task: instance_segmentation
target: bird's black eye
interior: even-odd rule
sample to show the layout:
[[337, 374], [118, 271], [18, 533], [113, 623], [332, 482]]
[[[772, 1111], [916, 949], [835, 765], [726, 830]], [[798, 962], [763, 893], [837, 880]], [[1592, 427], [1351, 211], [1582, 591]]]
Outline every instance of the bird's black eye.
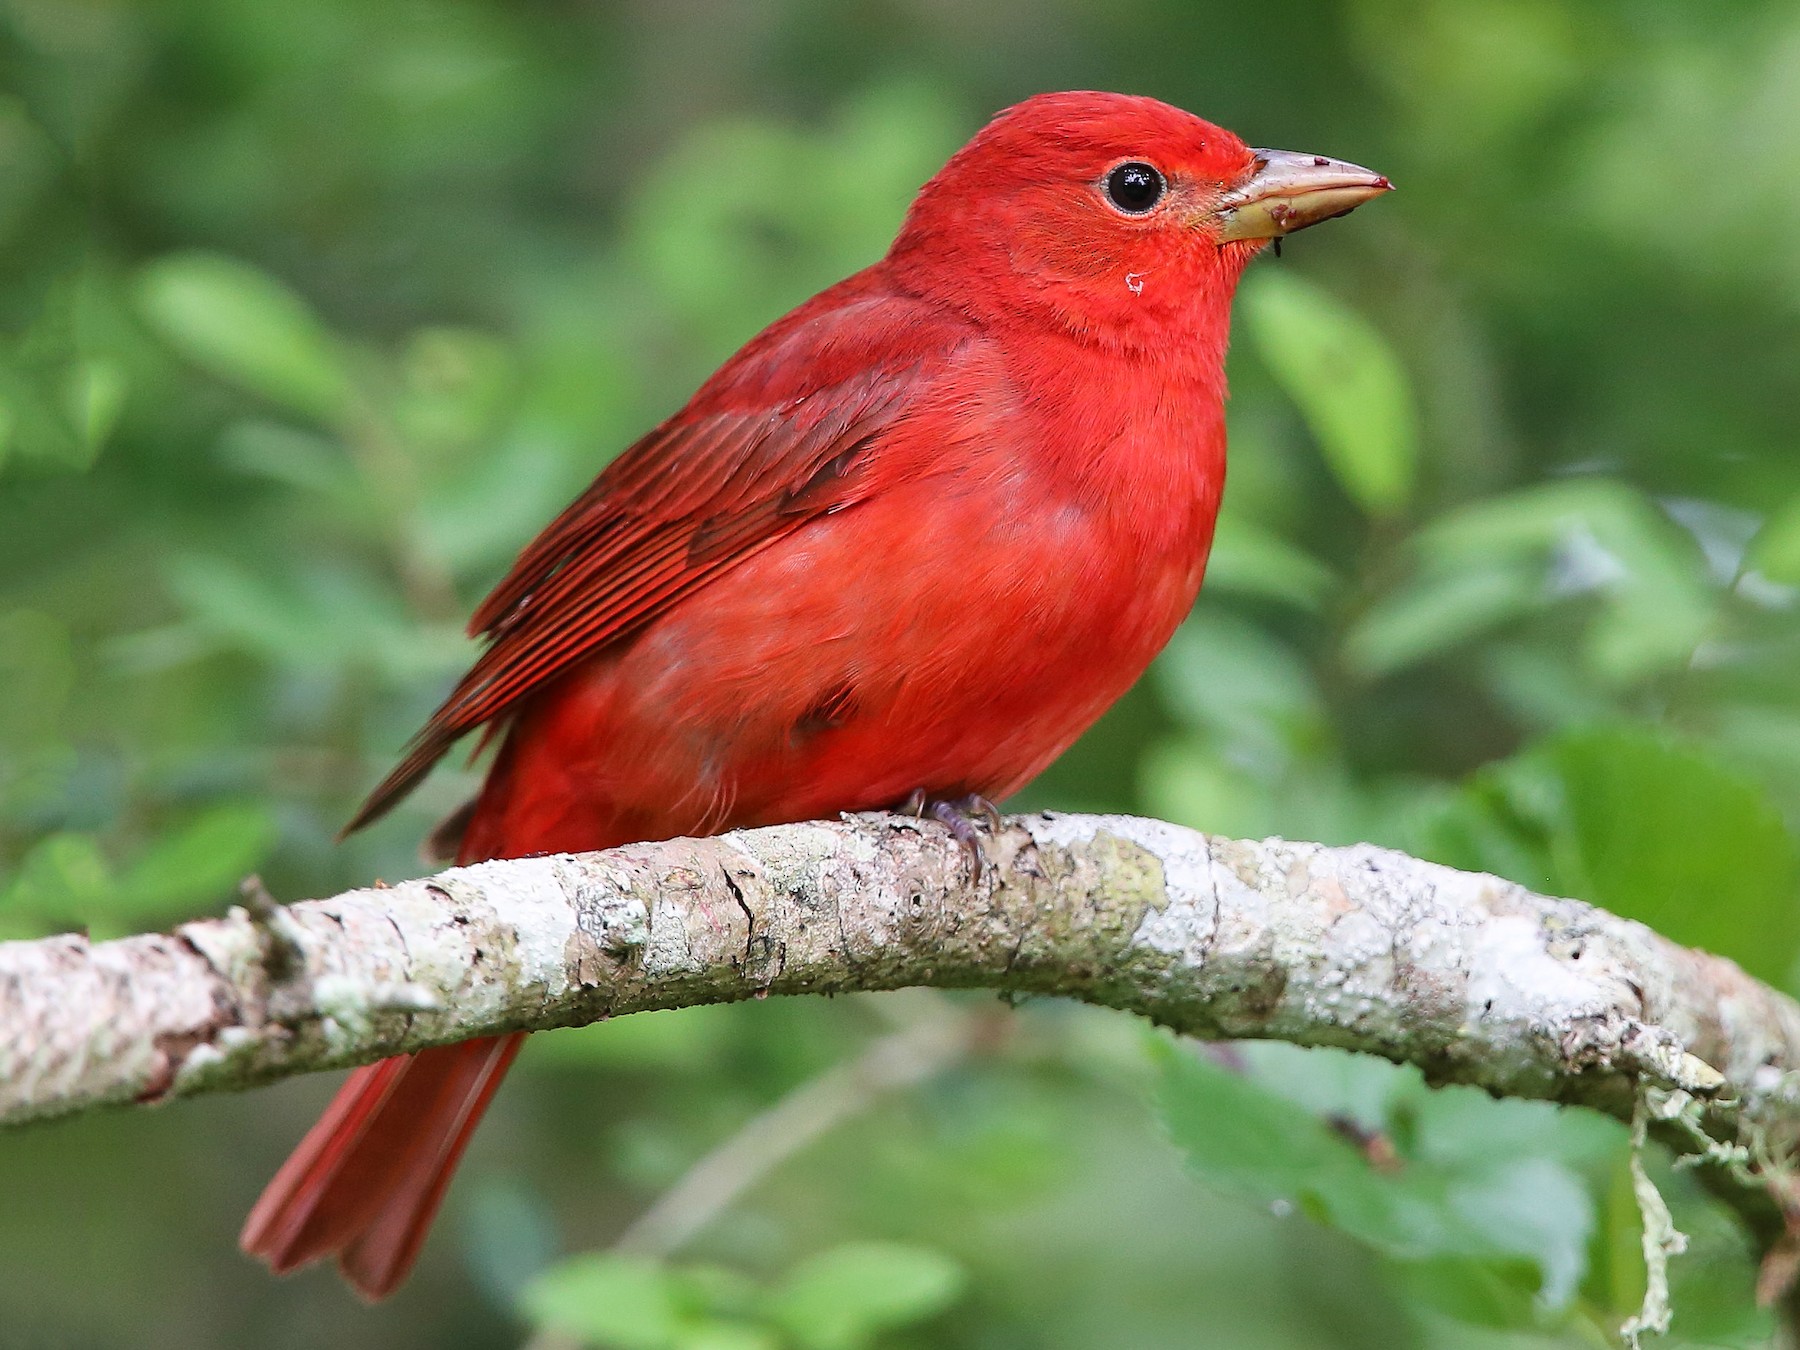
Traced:
[[1166, 189], [1166, 182], [1162, 174], [1153, 166], [1145, 162], [1132, 161], [1120, 165], [1111, 171], [1106, 180], [1106, 192], [1112, 203], [1120, 210], [1133, 215], [1148, 213], [1160, 200]]

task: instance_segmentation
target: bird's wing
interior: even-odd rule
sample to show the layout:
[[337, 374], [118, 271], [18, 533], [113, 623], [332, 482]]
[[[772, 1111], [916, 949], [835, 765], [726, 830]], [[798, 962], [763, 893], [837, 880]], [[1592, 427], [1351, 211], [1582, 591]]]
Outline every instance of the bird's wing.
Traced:
[[917, 302], [879, 297], [808, 314], [805, 309], [750, 344], [703, 387], [687, 407], [624, 452], [526, 548], [471, 620], [471, 632], [488, 638], [487, 647], [346, 827], [346, 834], [374, 821], [407, 794], [457, 740], [478, 727], [505, 719], [527, 697], [583, 658], [633, 634], [713, 578], [818, 517], [854, 505], [892, 475], [880, 471], [882, 442], [945, 368], [966, 336], [960, 325], [917, 311]]

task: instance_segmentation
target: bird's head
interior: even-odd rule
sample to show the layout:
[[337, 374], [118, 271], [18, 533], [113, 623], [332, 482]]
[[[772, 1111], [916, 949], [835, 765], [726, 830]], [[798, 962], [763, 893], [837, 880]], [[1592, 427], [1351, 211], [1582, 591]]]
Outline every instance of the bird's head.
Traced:
[[920, 191], [889, 257], [909, 283], [986, 319], [1024, 318], [1110, 345], [1145, 346], [1177, 339], [1190, 325], [1216, 327], [1246, 263], [1269, 241], [1344, 213], [1391, 188], [1385, 176], [1322, 156], [1251, 148], [1229, 131], [1152, 98], [1090, 92], [1037, 95], [998, 114]]

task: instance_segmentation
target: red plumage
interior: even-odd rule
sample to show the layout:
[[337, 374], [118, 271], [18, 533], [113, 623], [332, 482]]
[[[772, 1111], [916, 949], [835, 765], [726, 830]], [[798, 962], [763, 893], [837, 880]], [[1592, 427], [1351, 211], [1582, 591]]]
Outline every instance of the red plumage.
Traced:
[[[1153, 100], [1098, 94], [1042, 95], [999, 116], [922, 190], [888, 256], [780, 319], [724, 365], [683, 409], [628, 450], [526, 550], [472, 621], [490, 644], [350, 825], [384, 813], [466, 732], [503, 727], [504, 741], [462, 836], [459, 861], [589, 848], [896, 805], [911, 795], [1005, 797], [1038, 773], [1129, 687], [1190, 608], [1201, 581], [1224, 480], [1223, 362], [1231, 291], [1262, 238], [1311, 222], [1296, 208], [1259, 236], [1229, 215], [1267, 162], [1229, 133]], [[281, 1271], [333, 1253], [356, 1288], [378, 1298], [404, 1279], [467, 1137], [522, 1038], [438, 1048], [358, 1070], [255, 1207], [241, 1243]], [[1148, 212], [1125, 211], [1108, 195], [1119, 164], [1152, 164], [1166, 186]]]

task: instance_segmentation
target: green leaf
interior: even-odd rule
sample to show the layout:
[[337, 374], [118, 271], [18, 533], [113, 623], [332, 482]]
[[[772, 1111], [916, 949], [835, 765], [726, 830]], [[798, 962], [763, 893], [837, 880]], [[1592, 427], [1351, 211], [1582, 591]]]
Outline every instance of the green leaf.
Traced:
[[964, 1275], [958, 1264], [936, 1251], [886, 1241], [845, 1244], [814, 1256], [796, 1266], [770, 1298], [770, 1315], [808, 1350], [853, 1350], [869, 1344], [878, 1332], [923, 1321], [953, 1304], [963, 1291]]
[[708, 1316], [734, 1322], [747, 1319], [754, 1320], [759, 1316], [764, 1296], [763, 1288], [745, 1272], [716, 1264], [695, 1264], [680, 1268], [681, 1287], [687, 1291], [691, 1304], [704, 1310]]
[[696, 1315], [687, 1302], [677, 1274], [651, 1260], [591, 1252], [562, 1261], [534, 1278], [521, 1295], [524, 1311], [535, 1325], [550, 1327], [596, 1345], [624, 1350], [672, 1350], [686, 1332], [695, 1329]]
[[1348, 1141], [1312, 1112], [1267, 1090], [1244, 1074], [1233, 1072], [1191, 1051], [1159, 1040], [1153, 1043], [1163, 1071], [1159, 1103], [1166, 1126], [1184, 1152], [1190, 1167], [1216, 1188], [1261, 1205], [1299, 1202], [1328, 1218], [1331, 1208], [1327, 1197], [1357, 1189], [1373, 1194], [1366, 1164]]
[[59, 721], [70, 697], [76, 673], [70, 633], [64, 623], [48, 614], [32, 609], [16, 609], [0, 614], [0, 701], [0, 757], [15, 755], [25, 746], [55, 739]]
[[401, 385], [392, 411], [397, 425], [411, 445], [428, 449], [465, 445], [490, 432], [517, 380], [511, 352], [493, 336], [473, 330], [440, 326], [420, 330], [408, 341], [400, 362]]
[[1800, 586], [1800, 497], [1796, 497], [1771, 516], [1750, 544], [1749, 560], [1756, 569], [1771, 580], [1790, 586]]
[[1642, 1247], [1643, 1222], [1633, 1186], [1629, 1154], [1617, 1159], [1602, 1187], [1590, 1271], [1583, 1290], [1585, 1299], [1608, 1311], [1614, 1320], [1621, 1321], [1641, 1308], [1647, 1280]]
[[421, 674], [437, 675], [462, 663], [469, 652], [467, 643], [453, 623], [421, 624], [407, 615], [389, 586], [350, 559], [321, 558], [294, 562], [287, 574], [271, 577], [252, 572], [227, 556], [176, 556], [167, 563], [169, 589], [200, 631], [285, 670], [368, 669], [404, 685]]
[[1694, 538], [1637, 488], [1607, 479], [1593, 478], [1545, 485], [1470, 505], [1436, 520], [1418, 535], [1416, 545], [1425, 577], [1470, 578], [1531, 567], [1544, 570], [1552, 588], [1543, 598], [1596, 596], [1602, 604], [1589, 630], [1585, 655], [1590, 672], [1616, 688], [1687, 664], [1712, 624], [1718, 600]]
[[5, 359], [10, 353], [0, 352], [0, 461], [11, 455], [70, 470], [86, 470], [94, 461], [97, 443], [90, 443], [71, 420], [72, 404], [80, 394], [69, 370], [62, 370], [60, 381], [49, 372]]
[[530, 438], [515, 438], [484, 449], [456, 472], [437, 479], [426, 494], [419, 524], [430, 553], [459, 571], [502, 565], [511, 559], [520, 539], [529, 537], [564, 505], [569, 486], [565, 479], [566, 465]]
[[327, 665], [342, 656], [344, 627], [313, 611], [287, 584], [277, 585], [225, 557], [184, 555], [171, 558], [166, 565], [169, 589], [185, 610], [208, 632], [285, 668], [302, 669]]
[[1370, 609], [1345, 636], [1343, 657], [1350, 668], [1368, 677], [1381, 677], [1441, 654], [1497, 626], [1543, 606], [1549, 600], [1541, 578], [1530, 569], [1515, 566], [1423, 576], [1387, 596]]
[[1207, 731], [1247, 767], [1270, 769], [1286, 765], [1305, 749], [1326, 739], [1326, 717], [1311, 674], [1297, 652], [1262, 628], [1216, 609], [1204, 608], [1177, 631], [1155, 667], [1157, 684], [1178, 719]]
[[534, 1062], [541, 1064], [575, 1064], [621, 1070], [661, 1070], [667, 1073], [704, 1070], [716, 1065], [727, 1049], [741, 1009], [728, 1003], [647, 1012], [532, 1037], [527, 1048]]
[[1784, 983], [1800, 948], [1800, 850], [1762, 786], [1701, 752], [1637, 729], [1611, 728], [1568, 734], [1544, 747], [1540, 758], [1561, 777], [1563, 815], [1551, 823], [1567, 887], [1582, 898], [1645, 923], [1678, 942], [1702, 947], [1733, 959], [1759, 978]]
[[[626, 220], [626, 244], [635, 270], [678, 316], [708, 335], [707, 345], [730, 350], [774, 314], [879, 255], [920, 182], [934, 171], [958, 140], [954, 108], [939, 90], [903, 84], [874, 87], [845, 108], [834, 127], [801, 130], [785, 122], [744, 119], [703, 124], [642, 178]], [[835, 204], [831, 213], [820, 213], [790, 190], [793, 182], [809, 182]], [[688, 203], [679, 213], [665, 209], [673, 193]], [[687, 186], [706, 182], [706, 193], [687, 195]]]
[[1228, 763], [1214, 748], [1194, 737], [1168, 737], [1146, 751], [1138, 771], [1139, 793], [1147, 812], [1161, 819], [1226, 835], [1255, 838], [1282, 832], [1272, 824], [1276, 811], [1270, 786], [1238, 765]]
[[216, 454], [221, 463], [238, 472], [259, 477], [321, 497], [337, 519], [386, 526], [379, 504], [372, 500], [367, 485], [344, 449], [324, 436], [275, 421], [246, 418], [227, 427], [219, 439]]
[[1336, 580], [1328, 567], [1269, 528], [1227, 511], [1219, 520], [1205, 578], [1209, 596], [1229, 592], [1285, 603], [1309, 612], [1316, 611]]
[[1526, 641], [1490, 643], [1479, 656], [1479, 667], [1484, 683], [1521, 726], [1542, 731], [1616, 720], [1621, 709], [1621, 696], [1600, 686], [1569, 658], [1566, 639], [1550, 631]]
[[706, 1323], [681, 1335], [675, 1344], [675, 1350], [781, 1350], [782, 1343], [774, 1333], [766, 1329], [739, 1323], [715, 1321]]
[[23, 858], [3, 896], [5, 908], [60, 920], [84, 916], [105, 905], [112, 895], [112, 871], [93, 835], [82, 832], [57, 832], [37, 841]]
[[1531, 1262], [1520, 1260], [1473, 1260], [1459, 1256], [1388, 1263], [1409, 1301], [1476, 1326], [1500, 1330], [1519, 1330], [1540, 1327], [1546, 1320], [1538, 1298], [1537, 1271]]
[[128, 387], [125, 371], [117, 361], [103, 357], [77, 361], [68, 373], [63, 390], [65, 414], [91, 461], [110, 436], [123, 409]]
[[1350, 496], [1371, 514], [1391, 514], [1404, 509], [1412, 497], [1419, 453], [1414, 402], [1403, 366], [1383, 336], [1356, 311], [1318, 288], [1286, 272], [1262, 271], [1241, 291], [1240, 308], [1260, 354], [1304, 416], [1335, 476]]
[[[1152, 1044], [1163, 1068], [1159, 1102], [1166, 1125], [1196, 1174], [1216, 1188], [1262, 1206], [1292, 1206], [1401, 1262], [1482, 1261], [1505, 1283], [1519, 1283], [1518, 1263], [1531, 1264], [1530, 1287], [1541, 1309], [1559, 1309], [1574, 1295], [1585, 1264], [1593, 1207], [1577, 1176], [1548, 1143], [1541, 1116], [1509, 1116], [1473, 1094], [1429, 1094], [1414, 1076], [1378, 1064], [1372, 1071], [1389, 1086], [1384, 1116], [1376, 1124], [1398, 1152], [1391, 1169], [1381, 1170], [1320, 1112], [1276, 1092], [1252, 1074], [1234, 1071], [1160, 1039]], [[1356, 1074], [1354, 1096], [1332, 1116], [1363, 1123], [1371, 1105], [1367, 1075]], [[1322, 1069], [1338, 1059], [1313, 1053], [1306, 1061]], [[1314, 1081], [1306, 1095], [1322, 1090]]]
[[137, 304], [146, 321], [182, 355], [218, 377], [321, 421], [336, 422], [346, 417], [353, 400], [353, 386], [345, 360], [334, 340], [301, 298], [275, 278], [245, 263], [216, 254], [194, 252], [171, 255], [146, 266], [137, 279]]
[[148, 919], [226, 895], [248, 874], [262, 864], [276, 836], [276, 825], [266, 805], [247, 801], [214, 806], [161, 839], [123, 873], [111, 913]]
[[84, 924], [95, 939], [117, 936], [151, 920], [227, 895], [240, 879], [260, 865], [275, 837], [274, 822], [265, 806], [247, 802], [222, 805], [203, 812], [152, 845], [133, 865], [117, 870], [107, 860], [96, 837], [88, 833], [62, 832], [40, 839], [26, 855], [4, 895], [5, 905], [36, 915]]

